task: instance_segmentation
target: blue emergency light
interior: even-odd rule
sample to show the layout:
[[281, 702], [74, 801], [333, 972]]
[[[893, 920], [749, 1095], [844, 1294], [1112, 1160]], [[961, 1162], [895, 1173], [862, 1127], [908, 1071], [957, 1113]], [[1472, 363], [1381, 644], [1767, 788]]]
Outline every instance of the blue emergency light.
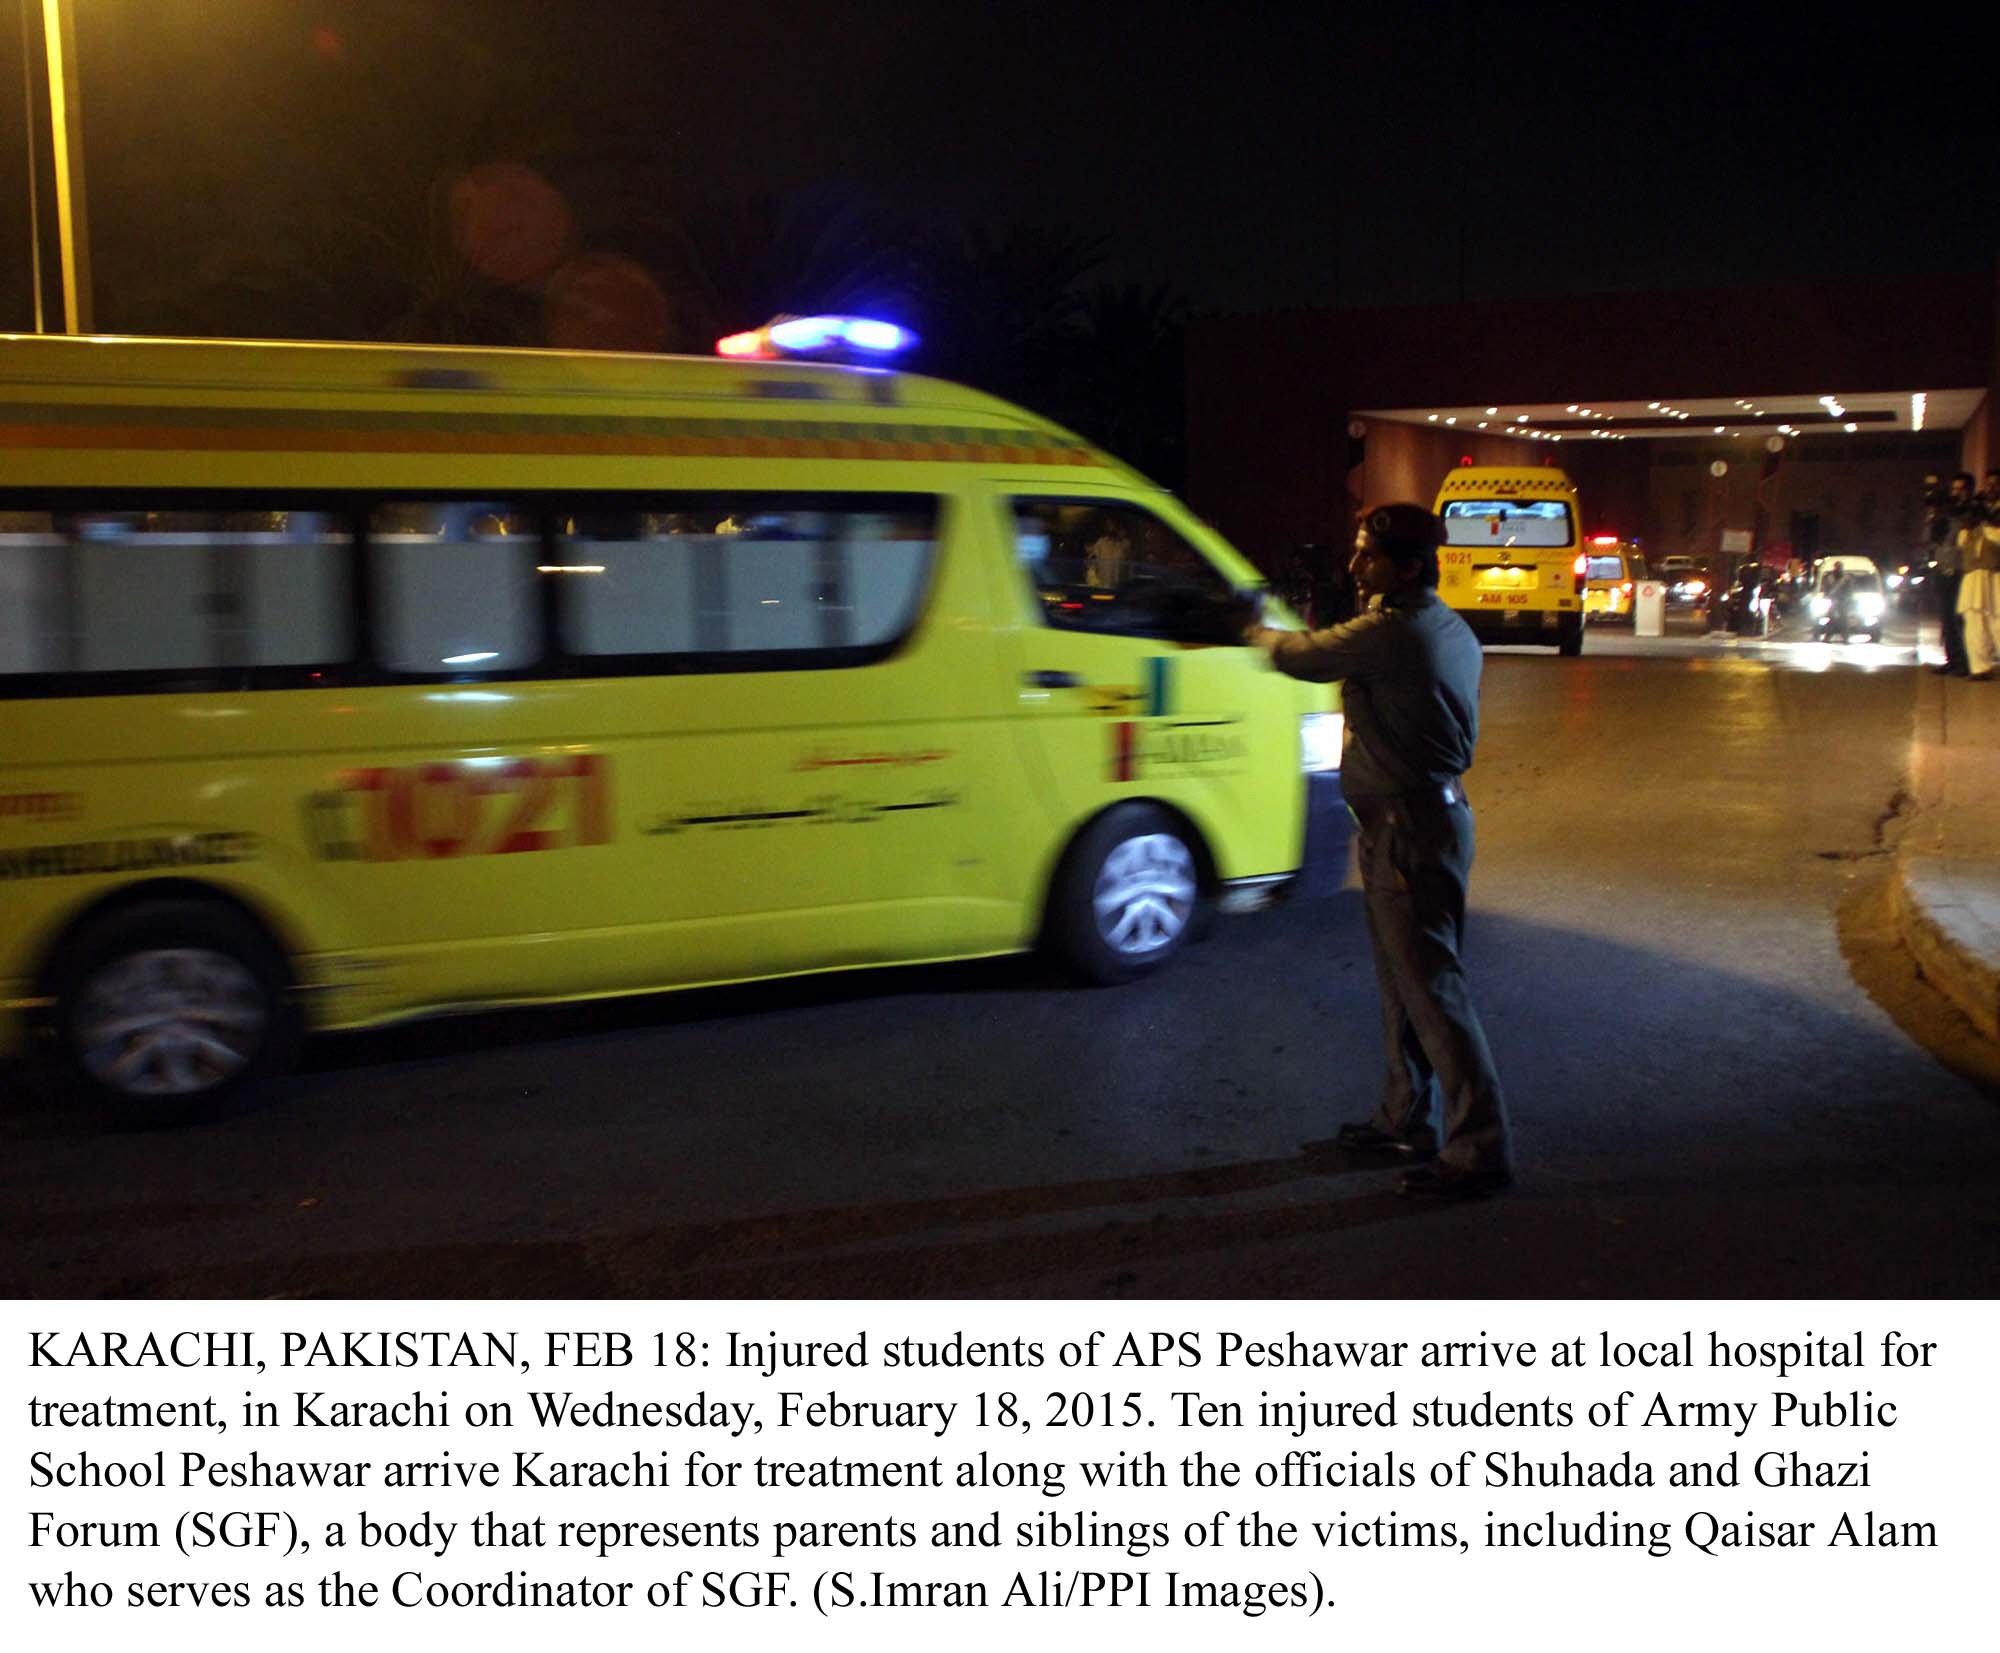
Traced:
[[909, 349], [918, 341], [914, 332], [886, 320], [851, 316], [822, 315], [777, 318], [756, 330], [729, 335], [717, 341], [715, 348], [718, 355], [739, 359], [826, 358], [884, 358]]

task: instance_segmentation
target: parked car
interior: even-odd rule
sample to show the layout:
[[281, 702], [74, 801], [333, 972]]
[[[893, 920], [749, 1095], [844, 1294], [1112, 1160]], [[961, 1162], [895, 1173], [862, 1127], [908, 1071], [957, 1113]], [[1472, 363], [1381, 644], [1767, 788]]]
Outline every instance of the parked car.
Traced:
[[1891, 604], [1913, 612], [1919, 604], [1926, 579], [1931, 570], [1929, 564], [1905, 560], [1883, 570], [1883, 582]]
[[1712, 579], [1707, 562], [1690, 555], [1667, 556], [1660, 564], [1658, 576], [1666, 586], [1666, 603], [1668, 607], [1700, 607], [1706, 605], [1711, 591]]
[[1726, 590], [1718, 598], [1715, 606], [1717, 621], [1725, 630], [1740, 636], [1768, 636], [1785, 617], [1789, 587], [1777, 570], [1759, 562], [1746, 561], [1737, 570]]

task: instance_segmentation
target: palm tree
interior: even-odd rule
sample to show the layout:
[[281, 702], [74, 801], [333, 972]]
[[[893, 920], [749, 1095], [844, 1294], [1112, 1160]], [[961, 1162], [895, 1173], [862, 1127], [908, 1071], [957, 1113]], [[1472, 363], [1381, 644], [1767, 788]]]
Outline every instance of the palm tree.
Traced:
[[117, 298], [117, 325], [126, 330], [184, 335], [379, 340], [441, 343], [532, 344], [540, 341], [540, 303], [535, 293], [496, 282], [477, 268], [454, 242], [449, 221], [450, 177], [434, 178], [422, 214], [385, 220], [336, 207], [306, 212], [250, 241], [219, 241], [161, 257], [153, 267], [158, 279], [131, 286]]
[[910, 228], [898, 218], [848, 200], [810, 193], [783, 198], [764, 196], [719, 201], [687, 196], [628, 230], [627, 238], [640, 261], [658, 272], [670, 296], [676, 343], [682, 349], [705, 353], [719, 335], [758, 326], [777, 315], [851, 311], [906, 316], [913, 282], [913, 246]]
[[[302, 100], [289, 142], [298, 159], [283, 197], [264, 197], [229, 218], [181, 213], [147, 250], [144, 268], [126, 275], [100, 305], [109, 325], [129, 331], [485, 343], [539, 342], [540, 293], [516, 271], [483, 267], [462, 231], [466, 191], [493, 168], [556, 181], [585, 164], [577, 90], [549, 79], [546, 65], [502, 61], [472, 38], [441, 30], [448, 53], [440, 60], [431, 36], [422, 55], [389, 50], [344, 84], [345, 99]], [[546, 186], [564, 231], [577, 220], [564, 189]]]
[[1011, 226], [933, 233], [919, 249], [921, 274], [916, 323], [924, 339], [922, 358], [925, 369], [1056, 412], [1071, 400], [1076, 368], [1070, 353], [1079, 328], [1078, 284], [1103, 261], [1104, 238], [1055, 227]]
[[1081, 295], [1077, 304], [1078, 334], [1074, 352], [1080, 376], [1074, 419], [1081, 432], [1146, 473], [1173, 487], [1181, 483], [1184, 464], [1184, 392], [1183, 347], [1187, 309], [1184, 297], [1169, 286], [1133, 283], [1099, 285]]

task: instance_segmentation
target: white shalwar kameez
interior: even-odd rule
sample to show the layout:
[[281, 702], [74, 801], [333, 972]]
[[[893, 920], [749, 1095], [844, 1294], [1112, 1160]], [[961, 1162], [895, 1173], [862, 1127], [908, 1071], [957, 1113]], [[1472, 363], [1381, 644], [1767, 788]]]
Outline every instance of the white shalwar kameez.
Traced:
[[1970, 529], [1969, 535], [1984, 535], [1984, 546], [1966, 545], [1966, 569], [1959, 588], [1957, 610], [1962, 619], [1969, 676], [1987, 676], [1993, 673], [2000, 654], [2000, 639], [1996, 639], [1996, 623], [2000, 623], [2000, 575], [1993, 570], [2000, 558], [2000, 540], [1992, 526]]

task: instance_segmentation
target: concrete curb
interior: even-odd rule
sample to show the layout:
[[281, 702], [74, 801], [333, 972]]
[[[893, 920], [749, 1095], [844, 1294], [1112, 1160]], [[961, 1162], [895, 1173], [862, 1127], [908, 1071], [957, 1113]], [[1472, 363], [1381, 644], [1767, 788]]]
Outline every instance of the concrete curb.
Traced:
[[1897, 929], [1923, 977], [1955, 1005], [1987, 1039], [2000, 1043], [2000, 927], [1990, 915], [2000, 913], [2000, 864], [1898, 852], [1893, 901]]
[[[1953, 822], [1959, 807], [1972, 803], [1965, 775], [1955, 775], [1950, 739], [1955, 732], [1978, 741], [1977, 719], [1959, 719], [1969, 727], [1954, 731], [1944, 681], [1927, 673], [1920, 680], [1908, 784], [1912, 809], [1896, 840], [1892, 902], [1896, 926], [1921, 975], [1958, 1008], [1984, 1037], [2000, 1044], [2000, 856], [1957, 854]], [[1966, 752], [1957, 767], [1990, 761], [1985, 752]]]

